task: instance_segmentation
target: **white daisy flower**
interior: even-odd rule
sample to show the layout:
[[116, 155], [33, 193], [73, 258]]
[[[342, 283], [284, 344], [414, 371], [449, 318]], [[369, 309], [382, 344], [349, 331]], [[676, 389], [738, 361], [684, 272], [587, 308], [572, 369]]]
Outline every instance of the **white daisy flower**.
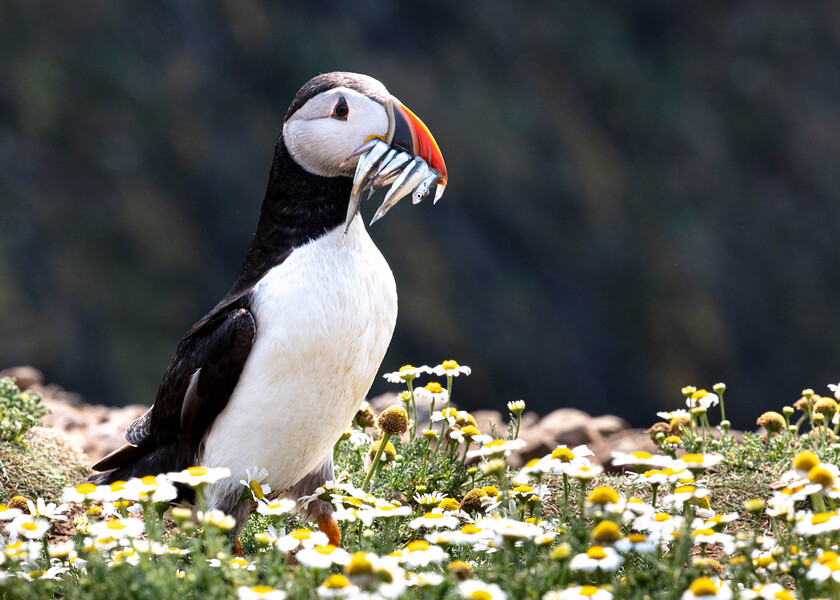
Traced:
[[254, 586], [240, 586], [237, 590], [237, 596], [238, 600], [286, 600], [287, 594], [284, 590], [279, 590], [263, 585], [256, 585]]
[[834, 511], [814, 514], [809, 511], [797, 513], [796, 518], [796, 524], [793, 531], [798, 535], [809, 538], [834, 532], [840, 530], [840, 516]]
[[12, 520], [19, 516], [23, 514], [23, 511], [18, 508], [11, 508], [5, 505], [0, 504], [0, 521], [5, 520]]
[[114, 502], [126, 500], [131, 501], [138, 501], [138, 491], [136, 487], [128, 486], [126, 481], [116, 481], [109, 484], [97, 486], [96, 490], [90, 494], [89, 498], [95, 500], [100, 500], [104, 502]]
[[479, 580], [469, 580], [461, 582], [458, 586], [458, 590], [462, 598], [473, 600], [507, 600], [508, 596], [498, 585], [484, 582]]
[[350, 561], [350, 554], [346, 551], [331, 544], [325, 545], [316, 545], [310, 548], [301, 548], [295, 555], [296, 560], [305, 566], [318, 569], [328, 569], [333, 565], [347, 565]]
[[91, 500], [93, 495], [97, 491], [97, 486], [88, 482], [86, 482], [74, 487], [65, 487], [62, 493], [61, 501], [67, 503], [82, 503]]
[[454, 429], [449, 433], [449, 437], [461, 444], [467, 441], [479, 444], [486, 444], [493, 441], [492, 436], [480, 433], [476, 428], [470, 425], [468, 425], [460, 429]]
[[6, 531], [9, 532], [11, 541], [16, 541], [20, 536], [30, 540], [42, 539], [46, 534], [50, 527], [50, 521], [44, 518], [24, 514], [17, 517], [6, 525]]
[[431, 529], [445, 528], [450, 529], [458, 527], [460, 523], [458, 518], [450, 514], [445, 514], [441, 511], [432, 511], [414, 519], [409, 522], [409, 526], [413, 529], [418, 529], [424, 527]]
[[698, 546], [706, 544], [720, 544], [726, 554], [732, 554], [735, 550], [734, 536], [716, 531], [710, 528], [705, 529], [699, 529], [692, 532], [692, 536], [694, 540], [694, 545]]
[[363, 491], [359, 490], [349, 483], [342, 482], [340, 478], [337, 480], [331, 480], [316, 488], [312, 494], [300, 497], [298, 501], [303, 509], [306, 509], [314, 500], [318, 499], [335, 504], [335, 500], [340, 499], [349, 494], [354, 497], [358, 497], [358, 494], [366, 495]]
[[414, 390], [414, 394], [416, 399], [435, 403], [436, 404], [440, 402], [447, 403], [449, 399], [447, 390], [439, 382], [430, 382], [424, 386]]
[[453, 427], [456, 423], [458, 419], [467, 419], [469, 413], [466, 411], [460, 411], [452, 407], [448, 407], [441, 410], [432, 412], [430, 419], [431, 423], [434, 423], [446, 420], [448, 426]]
[[406, 567], [414, 569], [427, 566], [430, 564], [439, 564], [448, 558], [448, 554], [439, 546], [431, 545], [427, 542], [422, 540], [416, 540], [409, 543], [404, 549], [397, 552], [396, 555], [400, 564]]
[[416, 503], [425, 509], [435, 506], [447, 496], [441, 492], [436, 490], [432, 492], [421, 494], [416, 494], [413, 499]]
[[327, 578], [316, 590], [317, 595], [322, 598], [358, 598], [360, 593], [360, 588], [352, 583], [348, 578], [340, 574], [334, 574]]
[[642, 533], [634, 532], [615, 542], [614, 546], [616, 550], [623, 553], [627, 553], [632, 551], [638, 554], [651, 554], [656, 552], [657, 547], [658, 537], [654, 536], [649, 537]]
[[586, 553], [579, 554], [573, 557], [569, 564], [569, 568], [574, 571], [593, 572], [597, 570], [604, 572], [614, 572], [622, 564], [624, 560], [612, 547], [593, 546], [588, 549]]
[[473, 450], [467, 452], [467, 458], [479, 457], [496, 458], [500, 458], [505, 456], [509, 456], [512, 452], [521, 448], [527, 443], [523, 440], [519, 439], [508, 440], [496, 439], [485, 444], [480, 448]]
[[117, 518], [110, 520], [105, 520], [90, 524], [88, 527], [88, 534], [98, 539], [112, 538], [115, 539], [135, 538], [145, 531], [145, 526], [143, 521], [135, 518]]
[[[370, 435], [359, 429], [351, 426], [346, 430], [345, 434], [347, 437], [346, 439], [353, 447], [368, 446], [373, 443], [373, 439]], [[341, 439], [345, 439], [343, 435]]]
[[383, 506], [361, 509], [356, 511], [356, 517], [366, 525], [369, 526], [374, 518], [391, 518], [402, 517], [411, 515], [413, 511], [410, 506], [396, 506], [388, 504]]
[[230, 469], [223, 467], [215, 467], [193, 466], [179, 472], [169, 473], [165, 476], [171, 481], [181, 483], [194, 487], [206, 484], [214, 483], [230, 476]]
[[246, 470], [245, 478], [239, 481], [248, 491], [253, 499], [259, 502], [269, 495], [271, 491], [270, 485], [262, 483], [269, 475], [268, 471], [263, 468], [254, 467]]
[[206, 511], [198, 511], [196, 515], [198, 522], [206, 526], [213, 526], [223, 531], [228, 531], [234, 528], [236, 524], [234, 517], [226, 514], [222, 511], [217, 509], [213, 509]]
[[467, 366], [460, 366], [455, 360], [446, 360], [429, 371], [439, 377], [445, 376], [450, 377], [456, 377], [462, 374], [469, 376], [471, 373], [471, 368]]
[[300, 547], [307, 548], [311, 548], [317, 545], [325, 547], [329, 542], [327, 535], [322, 532], [303, 528], [297, 529], [288, 534], [277, 539], [275, 546], [278, 550], [285, 553], [293, 551]]
[[687, 397], [686, 404], [689, 409], [700, 407], [708, 409], [713, 406], [717, 406], [719, 403], [719, 398], [717, 394], [711, 393], [701, 389], [702, 390], [697, 390]]
[[770, 583], [755, 585], [752, 589], [742, 591], [739, 597], [743, 600], [796, 600], [798, 597], [796, 591], [791, 590], [777, 583]]
[[542, 600], [612, 600], [614, 596], [607, 590], [588, 585], [583, 586], [573, 586], [561, 591], [549, 591], [544, 595]]
[[[169, 502], [177, 497], [178, 492], [175, 486], [163, 475], [155, 476], [150, 475], [142, 478], [133, 478], [128, 480], [125, 484], [125, 488], [132, 497], [137, 501]], [[136, 510], [140, 509], [139, 505]]]
[[694, 581], [681, 597], [681, 600], [730, 600], [733, 596], [731, 589], [727, 583], [711, 579], [707, 577], [703, 577]]
[[641, 470], [660, 469], [669, 465], [673, 462], [670, 457], [662, 455], [655, 455], [642, 451], [627, 453], [616, 451], [612, 451], [612, 466], [629, 466]]
[[296, 504], [294, 500], [283, 498], [277, 498], [273, 500], [264, 500], [257, 503], [257, 513], [265, 515], [280, 515], [288, 513], [295, 509]]
[[129, 564], [133, 566], [138, 566], [140, 559], [140, 557], [134, 549], [125, 548], [114, 553], [113, 557], [106, 565], [111, 568], [122, 563]]
[[383, 376], [389, 383], [397, 383], [410, 381], [423, 374], [431, 372], [431, 369], [427, 366], [415, 367], [411, 365], [403, 365], [398, 371], [384, 374]]
[[408, 587], [434, 587], [440, 585], [444, 580], [443, 576], [434, 572], [409, 572], [406, 577], [406, 583]]
[[819, 549], [817, 556], [817, 560], [812, 562], [806, 575], [807, 578], [819, 583], [823, 583], [830, 579], [836, 582], [840, 583], [840, 558], [837, 553], [833, 551]]
[[656, 412], [657, 416], [663, 419], [663, 420], [670, 421], [675, 418], [691, 418], [691, 413], [684, 409], [677, 409], [677, 410], [666, 412]]

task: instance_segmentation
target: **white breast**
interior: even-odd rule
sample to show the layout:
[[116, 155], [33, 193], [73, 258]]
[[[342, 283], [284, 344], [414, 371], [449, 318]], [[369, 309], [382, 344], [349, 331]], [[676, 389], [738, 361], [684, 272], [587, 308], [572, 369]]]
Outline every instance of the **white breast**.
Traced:
[[215, 421], [205, 442], [201, 464], [231, 468], [232, 477], [208, 490], [208, 502], [212, 507], [214, 498], [223, 499], [251, 467], [265, 467], [269, 472], [268, 482], [275, 491], [286, 490], [317, 466], [327, 455], [354, 416], [377, 374], [393, 332], [397, 311], [397, 297], [393, 274], [358, 218], [342, 244], [341, 227], [294, 251], [284, 262], [267, 273], [255, 290], [251, 308], [257, 324], [256, 338], [239, 381], [227, 405]]

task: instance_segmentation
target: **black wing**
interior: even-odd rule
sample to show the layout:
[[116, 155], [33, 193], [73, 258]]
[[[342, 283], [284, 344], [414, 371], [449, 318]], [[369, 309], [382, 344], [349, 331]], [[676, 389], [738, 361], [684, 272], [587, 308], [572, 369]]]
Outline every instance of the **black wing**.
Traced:
[[[217, 307], [191, 329], [181, 342], [164, 375], [152, 408], [129, 427], [125, 438], [131, 443], [114, 452], [93, 466], [94, 470], [103, 471], [125, 467], [141, 458], [157, 453], [162, 458], [174, 453], [162, 451], [175, 445], [191, 453], [195, 453], [214, 420], [226, 405], [237, 383], [252, 346], [257, 331], [254, 317], [247, 308], [237, 306], [238, 302]], [[154, 468], [166, 470], [167, 466], [149, 458], [141, 463], [155, 463]], [[128, 475], [157, 474], [156, 473], [122, 473]]]

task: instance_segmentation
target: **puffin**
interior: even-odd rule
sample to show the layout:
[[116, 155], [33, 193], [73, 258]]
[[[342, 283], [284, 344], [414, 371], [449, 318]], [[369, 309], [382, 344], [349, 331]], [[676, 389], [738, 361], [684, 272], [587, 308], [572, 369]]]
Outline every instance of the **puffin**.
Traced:
[[[185, 334], [166, 369], [151, 408], [126, 429], [126, 444], [93, 465], [92, 483], [101, 484], [182, 470], [195, 465], [229, 468], [230, 476], [205, 486], [205, 506], [233, 515], [240, 531], [254, 506], [239, 482], [252, 467], [267, 469], [270, 489], [294, 500], [335, 478], [331, 450], [360, 407], [380, 367], [394, 331], [397, 314], [397, 293], [393, 273], [357, 215], [363, 193], [391, 186], [374, 222], [408, 193], [416, 203], [434, 188], [436, 202], [447, 183], [447, 172], [438, 144], [425, 124], [373, 77], [356, 73], [335, 72], [318, 75], [301, 87], [288, 109], [275, 148], [257, 227], [236, 282], [222, 299]], [[341, 536], [330, 504], [319, 499], [300, 511], [338, 545]], [[194, 502], [189, 489], [180, 485], [177, 502]]]

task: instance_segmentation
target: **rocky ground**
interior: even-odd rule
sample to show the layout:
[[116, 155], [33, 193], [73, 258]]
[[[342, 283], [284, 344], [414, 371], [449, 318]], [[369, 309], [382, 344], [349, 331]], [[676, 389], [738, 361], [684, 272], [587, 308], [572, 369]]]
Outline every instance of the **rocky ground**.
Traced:
[[[610, 453], [614, 450], [626, 452], [641, 450], [655, 452], [655, 447], [644, 430], [630, 428], [627, 422], [615, 415], [592, 416], [581, 410], [570, 408], [559, 408], [541, 417], [525, 410], [519, 435], [527, 444], [509, 461], [512, 466], [519, 466], [531, 459], [543, 456], [562, 443], [570, 447], [585, 444], [595, 453], [595, 461], [610, 469]], [[0, 371], [0, 376], [11, 376], [16, 378], [19, 387], [40, 394], [43, 402], [51, 411], [42, 422], [63, 432], [75, 446], [84, 452], [92, 463], [125, 443], [123, 436], [126, 427], [148, 409], [144, 405], [113, 407], [88, 404], [80, 396], [66, 391], [56, 384], [45, 384], [43, 374], [35, 368], [26, 366]], [[504, 414], [496, 411], [480, 410], [472, 412], [482, 433], [489, 433], [494, 425], [497, 432], [503, 433], [508, 429]], [[371, 405], [377, 413], [397, 402], [396, 395], [383, 395], [370, 400]], [[428, 421], [428, 406], [420, 406], [418, 416], [419, 422]]]

